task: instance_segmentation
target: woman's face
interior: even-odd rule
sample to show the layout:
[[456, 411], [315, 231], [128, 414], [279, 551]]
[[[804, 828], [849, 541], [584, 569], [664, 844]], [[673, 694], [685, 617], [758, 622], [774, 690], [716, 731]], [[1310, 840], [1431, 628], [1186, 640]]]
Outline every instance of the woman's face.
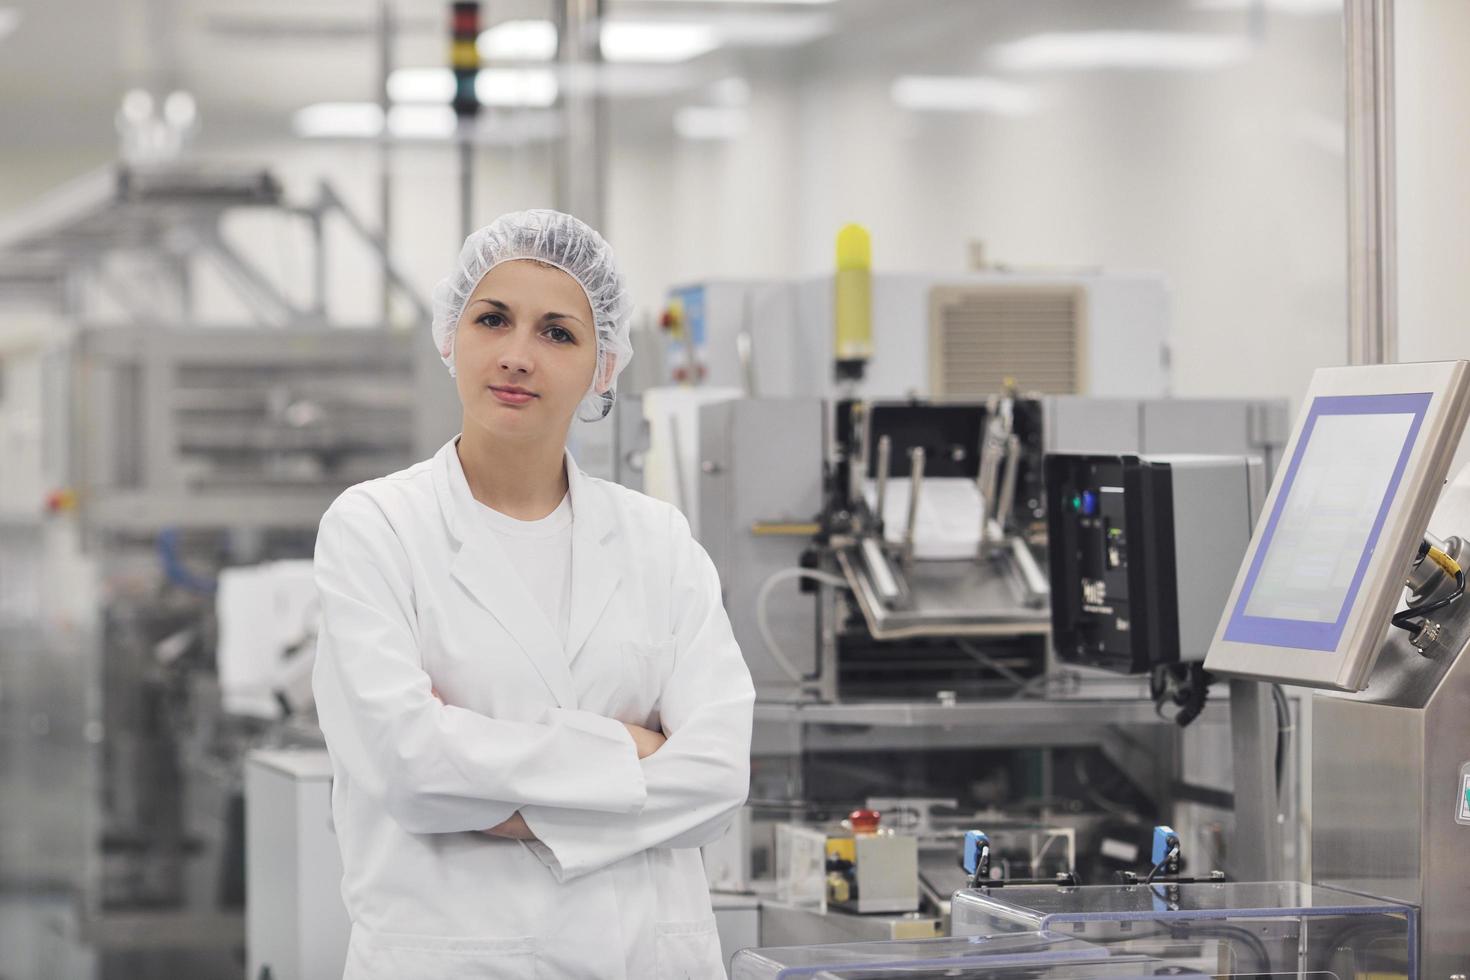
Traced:
[[584, 291], [572, 277], [559, 269], [529, 260], [513, 260], [496, 265], [475, 287], [457, 324], [454, 352], [457, 387], [468, 423], [473, 422], [500, 437], [531, 440], [552, 438], [563, 439], [581, 400], [588, 393], [596, 366], [596, 339], [593, 315]]

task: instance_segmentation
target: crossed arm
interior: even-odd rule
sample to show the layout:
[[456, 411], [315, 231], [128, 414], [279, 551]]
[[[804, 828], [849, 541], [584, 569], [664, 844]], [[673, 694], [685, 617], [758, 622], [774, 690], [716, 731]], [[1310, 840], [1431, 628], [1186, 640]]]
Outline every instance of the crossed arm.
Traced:
[[329, 509], [318, 534], [316, 577], [323, 615], [314, 680], [319, 719], [335, 761], [410, 834], [479, 831], [525, 841], [559, 880], [568, 880], [652, 847], [696, 847], [718, 838], [747, 795], [753, 686], [723, 609], [716, 572], [678, 513], [671, 515], [674, 667], [660, 694], [661, 733], [585, 711], [549, 707], [536, 722], [498, 720], [439, 701], [421, 665], [408, 557], [387, 519], [367, 495], [349, 492]]
[[[532, 842], [538, 839], [526, 823], [524, 818], [518, 810], [509, 818], [494, 827], [484, 829], [480, 832], [490, 836]], [[623, 723], [634, 741], [640, 762], [656, 752], [667, 740], [663, 733], [650, 730], [633, 724]], [[442, 702], [442, 698], [435, 689], [434, 696]]]

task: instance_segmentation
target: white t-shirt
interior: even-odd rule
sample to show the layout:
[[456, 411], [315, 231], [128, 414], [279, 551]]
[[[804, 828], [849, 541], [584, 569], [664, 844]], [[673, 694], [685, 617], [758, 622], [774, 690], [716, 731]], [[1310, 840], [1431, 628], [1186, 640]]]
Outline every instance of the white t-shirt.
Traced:
[[553, 512], [540, 520], [524, 521], [510, 517], [482, 504], [478, 509], [512, 564], [565, 648], [569, 626], [571, 590], [571, 558], [573, 513], [568, 493]]

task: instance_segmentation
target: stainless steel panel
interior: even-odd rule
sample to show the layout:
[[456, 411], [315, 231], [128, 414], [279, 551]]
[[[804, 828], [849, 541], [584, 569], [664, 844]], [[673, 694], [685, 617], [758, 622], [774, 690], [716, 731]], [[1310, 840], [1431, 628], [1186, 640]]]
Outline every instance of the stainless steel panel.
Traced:
[[944, 935], [945, 923], [940, 918], [913, 913], [897, 915], [872, 914], [864, 915], [834, 909], [825, 912], [814, 908], [802, 908], [771, 901], [762, 901], [760, 912], [760, 942], [765, 947], [803, 946], [843, 942], [928, 938]]
[[[756, 597], [767, 577], [782, 569], [796, 567], [809, 535], [756, 534], [757, 523], [804, 523], [812, 521], [821, 509], [821, 450], [822, 402], [816, 399], [742, 399], [700, 407], [698, 484], [701, 539], [719, 573], [726, 610], [759, 690], [789, 690], [793, 685], [768, 657], [756, 623]], [[799, 669], [812, 670], [815, 656], [815, 603], [792, 582], [777, 589], [771, 597], [770, 618], [773, 633]]]
[[1092, 398], [1077, 396], [1058, 396], [1044, 400], [1045, 449], [1050, 452], [1137, 453], [1144, 451], [1140, 402], [1132, 399]]
[[[1314, 696], [1312, 880], [1414, 903], [1422, 908], [1419, 976], [1436, 980], [1470, 972], [1470, 827], [1455, 822], [1461, 792], [1460, 771], [1470, 757], [1470, 603], [1463, 599], [1432, 617], [1444, 627], [1440, 639], [1422, 655], [1407, 643], [1403, 630], [1388, 629], [1367, 687], [1356, 694], [1319, 693]], [[1440, 499], [1428, 527], [1440, 536], [1470, 531], [1470, 471], [1462, 472]]]

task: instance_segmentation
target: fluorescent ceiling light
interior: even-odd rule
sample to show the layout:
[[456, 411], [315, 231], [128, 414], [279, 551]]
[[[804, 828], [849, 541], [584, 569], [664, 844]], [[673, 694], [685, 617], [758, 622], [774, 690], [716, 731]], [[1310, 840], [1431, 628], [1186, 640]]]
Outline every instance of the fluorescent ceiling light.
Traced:
[[691, 22], [710, 26], [719, 43], [740, 46], [755, 46], [772, 47], [800, 45], [831, 33], [833, 26], [833, 17], [824, 13], [755, 13], [724, 12], [699, 18]]
[[891, 88], [891, 98], [896, 105], [907, 110], [981, 112], [1013, 117], [1023, 116], [1035, 112], [1040, 105], [1040, 99], [1030, 87], [979, 76], [902, 76], [895, 80]]
[[455, 89], [455, 77], [450, 68], [401, 68], [390, 72], [387, 83], [387, 90], [390, 101], [398, 103], [447, 104], [453, 100]]
[[504, 107], [526, 107], [545, 108], [554, 104], [558, 94], [558, 85], [555, 73], [549, 69], [525, 69], [492, 68], [480, 70], [477, 76], [475, 88], [478, 100], [482, 105]]
[[394, 137], [402, 139], [445, 139], [455, 134], [458, 117], [449, 105], [395, 105], [388, 112], [388, 131]]
[[732, 140], [742, 135], [747, 128], [748, 118], [744, 110], [736, 108], [705, 106], [689, 106], [677, 110], [674, 117], [674, 129], [680, 137], [692, 140]]
[[297, 111], [293, 117], [293, 131], [301, 137], [331, 138], [367, 138], [379, 136], [383, 127], [383, 114], [380, 105], [365, 102], [351, 103], [340, 102], [309, 105]]
[[1070, 33], [1043, 33], [995, 46], [993, 53], [995, 63], [1001, 68], [1019, 71], [1130, 69], [1206, 70], [1226, 67], [1247, 60], [1252, 46], [1244, 38], [1219, 35], [1158, 32], [1097, 31]]
[[719, 46], [720, 40], [714, 29], [707, 24], [666, 22], [609, 21], [603, 24], [601, 32], [601, 45], [603, 57], [610, 62], [656, 62], [669, 63], [689, 60], [709, 52]]
[[486, 60], [531, 61], [549, 61], [556, 56], [558, 39], [556, 26], [550, 20], [512, 20], [501, 23], [481, 33], [477, 40], [477, 49], [481, 58]]
[[[506, 107], [545, 107], [553, 104], [557, 96], [557, 82], [554, 72], [548, 68], [487, 68], [477, 71], [475, 86], [476, 95], [481, 105]], [[387, 86], [390, 100], [397, 104], [443, 106], [452, 102], [455, 89], [453, 70], [446, 68], [402, 68], [390, 73]]]
[[12, 7], [0, 7], [0, 40], [14, 32], [18, 27], [22, 19], [22, 13], [19, 9]]

